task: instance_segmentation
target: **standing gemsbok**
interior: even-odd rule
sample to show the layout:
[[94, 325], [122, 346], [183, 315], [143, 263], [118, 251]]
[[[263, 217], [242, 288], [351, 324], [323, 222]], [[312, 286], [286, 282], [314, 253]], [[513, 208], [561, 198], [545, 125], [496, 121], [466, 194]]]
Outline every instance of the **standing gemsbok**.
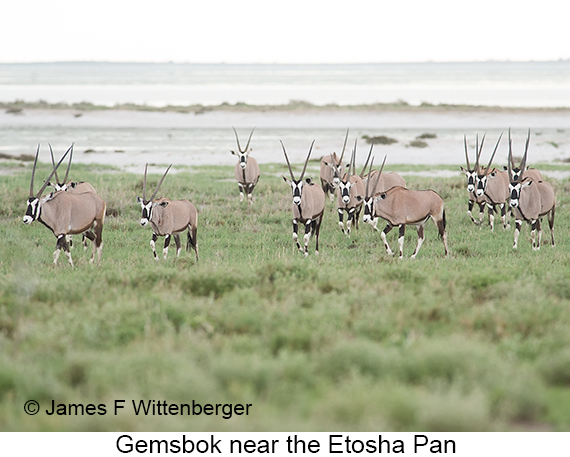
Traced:
[[239, 153], [231, 150], [231, 153], [238, 156], [238, 163], [235, 165], [234, 172], [235, 177], [238, 183], [238, 187], [240, 192], [240, 202], [243, 202], [244, 192], [247, 193], [248, 204], [253, 205], [253, 199], [252, 195], [254, 188], [257, 184], [260, 176], [260, 170], [256, 159], [249, 155], [250, 150], [248, 150], [252, 135], [255, 129], [252, 130], [250, 134], [245, 148], [242, 151], [240, 144], [238, 134], [235, 128], [232, 127], [235, 134]]
[[334, 201], [335, 191], [343, 175], [342, 168], [342, 162], [348, 137], [349, 130], [347, 130], [341, 155], [339, 159], [335, 152], [321, 158], [320, 167], [320, 174], [321, 186], [326, 195], [328, 194], [331, 200]]
[[[357, 196], [364, 196], [365, 188], [362, 177], [356, 174], [355, 166], [356, 146], [356, 139], [352, 153], [347, 172], [340, 181], [337, 188], [337, 203], [339, 222], [339, 227], [343, 233], [350, 236], [351, 225], [354, 221], [355, 228], [358, 229], [358, 223], [362, 206], [362, 201], [357, 200]], [[343, 215], [346, 210], [347, 214], [346, 228], [343, 222]]]
[[[521, 230], [522, 220], [528, 222], [531, 226], [531, 244], [533, 250], [540, 250], [542, 233], [541, 222], [542, 217], [547, 216], [551, 235], [551, 246], [555, 246], [553, 231], [556, 201], [554, 191], [551, 185], [547, 182], [540, 180], [535, 180], [529, 177], [525, 177], [519, 173], [515, 180], [511, 180], [509, 185], [510, 195], [510, 205], [513, 210], [515, 218], [515, 228], [513, 249], [517, 249], [518, 243], [518, 238]], [[525, 170], [528, 152], [528, 148], [530, 139], [530, 131], [529, 131], [524, 154], [520, 165], [519, 170]], [[512, 164], [512, 149], [509, 147], [508, 166], [508, 172], [509, 176], [513, 176]], [[538, 242], [536, 239], [536, 232], [538, 229]]]
[[[381, 233], [381, 238], [389, 255], [394, 255], [386, 240], [386, 236], [395, 226], [399, 226], [399, 236], [398, 240], [399, 250], [399, 257], [403, 259], [403, 245], [406, 225], [413, 225], [417, 227], [418, 239], [416, 248], [411, 258], [415, 259], [424, 240], [424, 225], [430, 217], [436, 225], [444, 245], [445, 255], [449, 253], [447, 244], [446, 221], [444, 203], [441, 197], [434, 190], [426, 190], [414, 191], [398, 186], [393, 187], [384, 192], [379, 192], [373, 195], [369, 195], [370, 187], [368, 186], [363, 199], [365, 208], [364, 222], [373, 217], [379, 217], [387, 221], [387, 225]], [[376, 181], [381, 176], [386, 157], [385, 158]], [[373, 159], [370, 168], [372, 168]]]
[[[314, 143], [313, 141], [306, 159], [303, 170], [298, 180], [294, 176], [285, 148], [282, 142], [281, 143], [285, 157], [291, 176], [290, 180], [283, 175], [283, 179], [291, 186], [293, 199], [292, 211], [293, 213], [293, 238], [299, 250], [306, 256], [308, 255], [308, 245], [311, 233], [314, 233], [316, 240], [316, 247], [315, 254], [318, 254], [319, 244], [319, 234], [325, 206], [325, 194], [322, 188], [312, 182], [311, 178], [307, 178], [303, 180]], [[300, 246], [298, 241], [298, 223], [305, 224], [304, 249]]]
[[51, 230], [57, 238], [56, 250], [53, 255], [54, 264], [57, 264], [62, 247], [72, 267], [73, 263], [66, 238], [66, 235], [78, 234], [83, 233], [93, 228], [95, 237], [93, 252], [89, 263], [93, 263], [96, 250], [99, 263], [102, 255], [102, 232], [106, 208], [106, 204], [97, 194], [89, 192], [78, 194], [62, 191], [56, 191], [41, 199], [41, 195], [59, 166], [65, 158], [67, 151], [55, 167], [42, 187], [34, 197], [33, 189], [34, 179], [39, 153], [39, 144], [37, 151], [31, 178], [30, 193], [27, 203], [27, 210], [22, 222], [30, 225], [34, 220], [38, 220]]
[[483, 198], [488, 208], [489, 218], [489, 222], [492, 232], [494, 229], [494, 219], [497, 206], [501, 209], [501, 221], [505, 229], [509, 227], [507, 215], [507, 210], [509, 195], [509, 180], [507, 172], [492, 168], [492, 163], [503, 134], [501, 132], [488, 164], [485, 168], [478, 168], [476, 176], [476, 194], [477, 198]]
[[151, 197], [147, 201], [146, 192], [146, 186], [148, 162], [145, 166], [143, 182], [143, 198], [137, 197], [142, 209], [141, 226], [145, 226], [150, 222], [153, 231], [153, 235], [150, 243], [155, 260], [159, 260], [155, 247], [158, 236], [165, 236], [163, 252], [164, 260], [166, 260], [171, 237], [174, 237], [177, 250], [176, 256], [179, 256], [181, 249], [180, 234], [186, 230], [188, 231], [188, 235], [186, 249], [188, 252], [192, 247], [195, 252], [196, 261], [198, 261], [197, 226], [198, 213], [195, 207], [189, 200], [179, 200], [173, 201], [167, 198], [163, 197], [155, 199], [160, 187], [172, 165], [169, 166], [162, 177]]
[[[57, 191], [66, 191], [77, 194], [88, 192], [92, 192], [96, 194], [94, 187], [89, 182], [84, 182], [68, 181], [68, 177], [72, 159], [74, 145], [72, 144], [68, 150], [69, 154], [69, 159], [67, 169], [63, 181], [60, 180], [56, 170], [55, 175], [55, 182], [48, 182], [48, 186], [52, 187]], [[90, 230], [88, 230], [82, 234], [82, 242], [85, 250], [87, 250], [87, 239], [94, 241], [95, 237], [94, 233]], [[51, 144], [49, 145], [53, 169], [56, 168], [55, 160]], [[71, 249], [73, 247], [72, 242], [72, 235], [67, 235], [66, 237]]]
[[[470, 162], [466, 137], [464, 134], [464, 145], [466, 162], [467, 168], [460, 166], [461, 171], [464, 173], [467, 179], [468, 205], [468, 210], [467, 212], [472, 222], [478, 225], [482, 224], [485, 207], [485, 197], [477, 197], [476, 192], [476, 185], [477, 175], [484, 170], [479, 165], [480, 156], [485, 138], [484, 134], [481, 144], [479, 148], [479, 138], [477, 133], [476, 140], [476, 160], [474, 168], [472, 168]], [[475, 204], [477, 204], [479, 208], [479, 218], [477, 221], [473, 216], [472, 211]]]

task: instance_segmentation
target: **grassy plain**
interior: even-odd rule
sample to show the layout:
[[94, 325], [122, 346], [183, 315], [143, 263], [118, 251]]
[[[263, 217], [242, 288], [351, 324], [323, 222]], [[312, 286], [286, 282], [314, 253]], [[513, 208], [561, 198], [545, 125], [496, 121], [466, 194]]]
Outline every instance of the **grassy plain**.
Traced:
[[[321, 254], [305, 258], [293, 247], [289, 189], [280, 176], [288, 170], [282, 165], [264, 165], [253, 208], [240, 204], [231, 167], [180, 168], [163, 183], [161, 194], [193, 201], [199, 212], [199, 264], [185, 251], [177, 261], [171, 248], [167, 261], [154, 262], [149, 244], [152, 231], [139, 225], [140, 209], [134, 198], [142, 192], [142, 176], [121, 173], [111, 167], [73, 166], [74, 177], [91, 182], [108, 204], [102, 265], [89, 266], [89, 255], [76, 245], [72, 252], [77, 267], [71, 269], [62, 255], [58, 267], [51, 266], [55, 237], [38, 222], [29, 227], [21, 224], [30, 177], [30, 164], [2, 166], [7, 173], [0, 175], [0, 430], [327, 431], [411, 431], [570, 430], [570, 241], [569, 180], [553, 181], [558, 201], [555, 227], [556, 249], [544, 245], [539, 252], [531, 252], [528, 225], [523, 227], [517, 252], [512, 251], [513, 230], [474, 227], [466, 215], [466, 194], [463, 177], [440, 179], [407, 176], [409, 188], [434, 188], [446, 201], [451, 257], [446, 259], [433, 222], [428, 222], [425, 242], [416, 261], [389, 258], [377, 234], [364, 224], [348, 238], [338, 230], [336, 210], [328, 200], [321, 235]], [[114, 400], [165, 400], [169, 403], [252, 403], [250, 415], [227, 420], [214, 416], [137, 416], [127, 409], [115, 417], [112, 404]], [[107, 415], [60, 416], [44, 414], [52, 399], [57, 403], [106, 404]], [[38, 400], [41, 412], [29, 417], [22, 411], [25, 400]], [[406, 232], [405, 255], [413, 253], [417, 234], [412, 227]], [[397, 234], [393, 231], [388, 238], [395, 248]], [[36, 176], [47, 176], [48, 168], [41, 167]], [[311, 164], [313, 176], [318, 176], [317, 165]], [[149, 176], [151, 187], [160, 176]]]

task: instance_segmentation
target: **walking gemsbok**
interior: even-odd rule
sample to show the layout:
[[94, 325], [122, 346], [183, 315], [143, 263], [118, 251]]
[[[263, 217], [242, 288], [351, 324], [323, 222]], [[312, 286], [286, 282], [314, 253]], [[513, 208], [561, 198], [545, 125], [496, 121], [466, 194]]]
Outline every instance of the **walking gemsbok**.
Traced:
[[[510, 205], [513, 209], [515, 218], [515, 228], [513, 249], [517, 249], [518, 243], [518, 238], [521, 230], [522, 220], [528, 222], [531, 226], [531, 244], [533, 250], [540, 250], [542, 232], [541, 225], [541, 221], [542, 217], [547, 216], [549, 224], [551, 236], [551, 246], [555, 246], [553, 231], [556, 201], [554, 191], [551, 185], [547, 182], [540, 180], [535, 180], [520, 173], [519, 172], [515, 179], [511, 179], [509, 186], [510, 194]], [[524, 155], [518, 170], [525, 170], [530, 139], [530, 131], [529, 129]], [[512, 150], [509, 143], [508, 169], [508, 173], [511, 178], [514, 174], [512, 167], [513, 162], [512, 155]], [[538, 231], [538, 241], [536, 238], [536, 231]]]
[[321, 186], [326, 195], [328, 194], [331, 200], [334, 201], [335, 191], [343, 175], [342, 168], [343, 168], [342, 163], [348, 137], [349, 130], [347, 130], [341, 155], [339, 159], [335, 152], [321, 158], [320, 167], [320, 174]]
[[[325, 194], [322, 188], [312, 182], [311, 178], [307, 178], [303, 180], [314, 142], [312, 142], [304, 167], [299, 179], [295, 179], [283, 142], [281, 143], [290, 173], [291, 180], [283, 176], [283, 179], [291, 186], [293, 201], [292, 209], [293, 215], [293, 238], [299, 250], [306, 256], [308, 255], [308, 245], [311, 234], [314, 233], [316, 240], [316, 247], [315, 254], [318, 254], [319, 244], [319, 234], [325, 206]], [[304, 250], [300, 245], [298, 241], [298, 224], [303, 223], [305, 227], [304, 244]]]
[[254, 188], [257, 184], [260, 176], [260, 170], [256, 159], [250, 156], [248, 148], [255, 128], [251, 131], [245, 148], [242, 151], [240, 144], [238, 134], [235, 128], [232, 127], [235, 134], [239, 153], [232, 150], [231, 153], [238, 156], [238, 162], [235, 166], [234, 171], [234, 175], [238, 183], [238, 187], [240, 192], [240, 202], [243, 202], [244, 194], [245, 192], [247, 195], [248, 202], [251, 206], [253, 203], [253, 199], [252, 195]]
[[181, 250], [180, 233], [187, 231], [187, 239], [186, 250], [189, 251], [192, 247], [195, 252], [196, 261], [198, 261], [197, 226], [198, 213], [195, 207], [189, 200], [179, 200], [173, 201], [167, 198], [163, 197], [155, 199], [159, 189], [172, 165], [169, 166], [162, 177], [151, 197], [147, 201], [146, 192], [146, 186], [148, 162], [145, 166], [143, 182], [143, 198], [137, 197], [137, 201], [141, 204], [142, 216], [140, 222], [141, 226], [145, 226], [150, 222], [153, 232], [152, 238], [150, 243], [155, 260], [159, 260], [155, 247], [158, 236], [165, 236], [163, 252], [164, 261], [166, 260], [171, 237], [174, 237], [177, 250], [176, 255], [178, 258]]
[[[430, 217], [436, 225], [444, 245], [445, 255], [449, 253], [447, 244], [446, 219], [443, 199], [433, 190], [426, 190], [414, 191], [398, 186], [393, 187], [386, 191], [370, 194], [370, 186], [367, 186], [364, 198], [360, 197], [365, 203], [363, 222], [367, 222], [374, 217], [379, 217], [387, 221], [387, 225], [381, 233], [381, 238], [389, 255], [394, 255], [386, 240], [386, 234], [390, 232], [394, 226], [398, 226], [399, 230], [398, 244], [399, 248], [399, 257], [403, 259], [403, 245], [406, 225], [413, 225], [417, 227], [418, 239], [416, 248], [411, 258], [415, 259], [424, 240], [424, 225]], [[386, 157], [377, 176], [376, 181], [381, 177]], [[372, 188], [376, 188], [376, 182]], [[373, 159], [370, 168], [372, 168]]]
[[89, 263], [93, 263], [96, 250], [99, 263], [102, 255], [102, 233], [105, 216], [106, 204], [96, 193], [88, 192], [77, 194], [64, 191], [56, 191], [42, 198], [41, 196], [55, 172], [70, 151], [66, 152], [52, 171], [48, 178], [35, 196], [33, 190], [34, 179], [40, 149], [39, 144], [33, 168], [26, 213], [23, 219], [24, 224], [31, 224], [34, 220], [38, 220], [51, 230], [57, 238], [56, 249], [53, 255], [53, 261], [56, 265], [62, 248], [73, 267], [73, 262], [65, 235], [81, 234], [93, 228], [95, 238], [93, 252]]

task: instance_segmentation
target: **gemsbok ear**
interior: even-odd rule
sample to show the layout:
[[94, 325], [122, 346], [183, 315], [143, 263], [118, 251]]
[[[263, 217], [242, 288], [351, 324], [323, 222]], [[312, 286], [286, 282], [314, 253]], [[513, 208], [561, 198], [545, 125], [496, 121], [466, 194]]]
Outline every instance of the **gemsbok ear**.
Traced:
[[237, 155], [235, 151], [231, 150], [230, 151], [233, 155]]
[[164, 208], [168, 206], [169, 202], [162, 202], [158, 205]]
[[468, 171], [462, 166], [460, 166], [461, 171], [465, 174], [467, 175], [468, 173]]
[[532, 181], [528, 181], [524, 183], [523, 184], [521, 187], [521, 189], [529, 186], [534, 182]]
[[382, 193], [380, 196], [381, 199], [385, 199], [387, 195], [386, 193]]
[[137, 203], [141, 203], [144, 201], [139, 197], [137, 195], [136, 199], [137, 197]]
[[291, 180], [284, 176], [282, 176], [283, 179], [286, 183], [291, 184], [292, 182]]
[[364, 200], [364, 198], [362, 196], [358, 195], [355, 196], [355, 197], [358, 202], [360, 202]]
[[313, 184], [312, 179], [311, 177], [307, 177], [306, 179], [305, 177], [305, 180], [308, 185], [312, 185]]
[[508, 167], [507, 166], [503, 166], [503, 170], [506, 171], [508, 170]]

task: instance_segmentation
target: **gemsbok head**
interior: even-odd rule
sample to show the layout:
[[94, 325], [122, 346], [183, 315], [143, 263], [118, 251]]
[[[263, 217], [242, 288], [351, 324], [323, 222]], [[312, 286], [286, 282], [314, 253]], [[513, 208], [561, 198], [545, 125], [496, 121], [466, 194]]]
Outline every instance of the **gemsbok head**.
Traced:
[[[357, 144], [355, 139], [354, 148], [352, 152], [351, 157], [347, 171], [339, 182], [337, 189], [337, 204], [339, 220], [339, 227], [343, 233], [350, 236], [351, 224], [354, 223], [356, 229], [358, 229], [358, 223], [362, 206], [362, 200], [357, 200], [356, 196], [363, 196], [365, 191], [364, 181], [361, 176], [356, 174], [355, 165], [356, 148]], [[345, 229], [343, 221], [343, 215], [346, 210], [348, 216]]]
[[163, 197], [156, 199], [155, 198], [172, 164], [168, 167], [150, 198], [147, 199], [146, 192], [147, 176], [148, 162], [145, 166], [143, 181], [143, 198], [137, 197], [137, 201], [141, 204], [142, 214], [140, 223], [143, 227], [150, 223], [153, 231], [153, 235], [150, 243], [155, 260], [159, 260], [155, 247], [158, 236], [165, 236], [163, 252], [164, 261], [166, 260], [171, 237], [175, 240], [177, 251], [176, 256], [179, 257], [181, 249], [180, 234], [187, 229], [187, 237], [186, 250], [189, 251], [191, 247], [194, 250], [196, 261], [198, 261], [197, 229], [198, 217], [197, 211], [194, 205], [188, 200], [178, 200], [174, 201]]
[[[380, 234], [388, 255], [394, 255], [385, 237], [396, 225], [399, 229], [398, 245], [399, 249], [399, 257], [403, 259], [403, 245], [406, 225], [412, 225], [417, 227], [418, 239], [416, 248], [411, 258], [415, 259], [424, 240], [424, 227], [427, 220], [431, 218], [437, 227], [445, 249], [445, 256], [449, 253], [447, 244], [446, 219], [443, 199], [434, 191], [430, 190], [413, 191], [399, 186], [395, 186], [385, 191], [370, 195], [370, 187], [365, 192], [364, 200], [365, 210], [364, 221], [373, 217], [379, 217], [387, 221], [385, 229]], [[377, 180], [381, 175], [386, 159], [385, 157], [381, 168]], [[373, 159], [370, 168], [372, 168]]]
[[[553, 231], [556, 202], [554, 191], [552, 187], [548, 182], [541, 180], [535, 180], [520, 173], [516, 174], [512, 168], [513, 160], [511, 147], [509, 147], [508, 166], [508, 175], [512, 177], [516, 175], [516, 179], [511, 179], [509, 184], [510, 198], [510, 205], [513, 210], [515, 218], [515, 227], [513, 249], [517, 249], [518, 243], [518, 239], [523, 221], [527, 221], [531, 226], [531, 244], [533, 250], [540, 250], [542, 233], [541, 222], [542, 217], [547, 216], [551, 235], [551, 246], [555, 246]], [[529, 131], [523, 157], [520, 164], [519, 170], [525, 170], [527, 160], [530, 137], [530, 129]], [[536, 238], [536, 231], [538, 231], [538, 241]]]
[[[325, 206], [325, 194], [321, 187], [315, 185], [310, 178], [304, 178], [308, 162], [313, 148], [314, 142], [312, 142], [305, 162], [304, 167], [299, 179], [295, 179], [283, 142], [281, 141], [283, 151], [291, 176], [291, 180], [283, 176], [284, 181], [290, 185], [292, 191], [293, 233], [293, 239], [298, 249], [306, 256], [308, 255], [308, 244], [312, 233], [315, 234], [316, 246], [315, 254], [319, 253], [319, 234]], [[305, 227], [304, 244], [304, 250], [298, 242], [298, 224], [303, 223]]]
[[40, 149], [38, 145], [30, 186], [30, 195], [27, 202], [27, 210], [22, 222], [30, 225], [34, 220], [38, 220], [51, 230], [57, 238], [56, 249], [53, 255], [53, 261], [56, 265], [62, 248], [73, 267], [73, 262], [66, 237], [66, 235], [80, 234], [93, 229], [94, 233], [94, 245], [90, 263], [93, 263], [96, 250], [99, 263], [102, 255], [102, 232], [106, 208], [106, 204], [96, 193], [88, 192], [79, 194], [63, 191], [56, 191], [42, 198], [42, 193], [69, 151], [64, 154], [36, 195], [34, 195], [33, 188], [35, 173]]
[[335, 191], [343, 174], [343, 167], [342, 162], [347, 142], [349, 130], [347, 130], [342, 151], [340, 158], [337, 156], [336, 152], [334, 152], [321, 158], [320, 167], [320, 174], [321, 186], [324, 192], [329, 195], [331, 201], [334, 201]]
[[[497, 207], [501, 209], [501, 221], [505, 229], [509, 227], [509, 223], [507, 217], [507, 210], [509, 195], [509, 181], [507, 172], [492, 167], [492, 163], [503, 135], [503, 133], [501, 133], [488, 163], [484, 168], [479, 167], [476, 176], [475, 184], [476, 188], [476, 197], [483, 200], [487, 206], [489, 215], [489, 222], [492, 232], [494, 229], [494, 220]], [[482, 150], [482, 144], [479, 153], [479, 158]]]
[[[537, 181], [544, 180], [540, 171], [534, 168], [530, 168], [525, 165], [525, 168], [521, 168], [522, 163], [517, 166], [512, 158], [510, 164], [511, 169], [509, 177], [509, 181], [513, 182], [518, 181], [522, 171], [522, 179], [527, 178], [527, 177]], [[509, 129], [508, 133], [509, 147], [509, 153], [512, 149], [511, 129]], [[525, 149], [528, 149], [528, 145], [530, 140], [530, 130], [529, 128], [526, 142]], [[504, 166], [503, 169], [508, 171], [508, 167]]]
[[236, 129], [232, 127], [235, 134], [238, 148], [238, 152], [231, 150], [231, 153], [239, 157], [234, 169], [234, 175], [237, 181], [240, 194], [240, 202], [243, 202], [245, 192], [247, 195], [248, 202], [251, 206], [253, 203], [252, 193], [259, 180], [260, 174], [259, 166], [255, 158], [251, 157], [249, 146], [255, 128], [251, 131], [246, 146], [242, 150]]

